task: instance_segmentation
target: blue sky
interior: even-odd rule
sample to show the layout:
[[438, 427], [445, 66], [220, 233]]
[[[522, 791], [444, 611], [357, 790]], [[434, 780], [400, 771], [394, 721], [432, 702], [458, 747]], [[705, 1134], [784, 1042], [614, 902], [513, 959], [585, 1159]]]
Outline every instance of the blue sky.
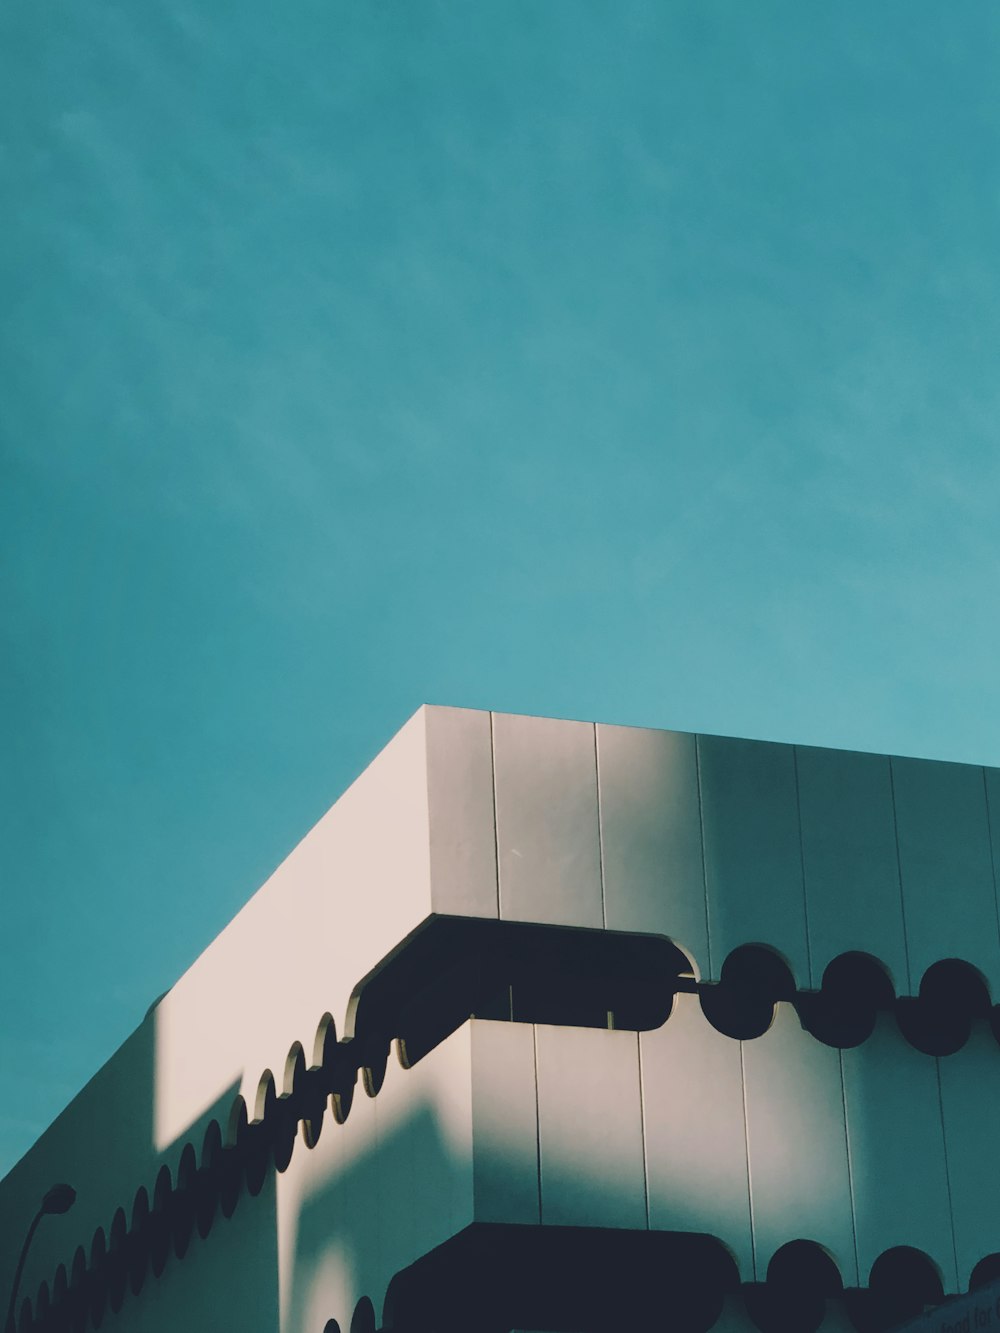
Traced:
[[5, 200], [0, 270], [2, 885], [0, 1172], [10, 1165], [421, 701], [702, 730], [1000, 764], [996, 677], [1000, 567], [1000, 105], [996, 99], [1000, 12], [992, 0], [796, 3], [392, 0], [215, 0], [86, 0], [61, 14], [18, 0], [0, 9], [0, 179]]

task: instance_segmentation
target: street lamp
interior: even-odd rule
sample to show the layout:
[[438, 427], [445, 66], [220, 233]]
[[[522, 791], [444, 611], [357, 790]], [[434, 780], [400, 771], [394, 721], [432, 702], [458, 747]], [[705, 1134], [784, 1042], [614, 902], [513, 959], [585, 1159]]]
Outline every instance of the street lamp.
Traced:
[[5, 1333], [15, 1333], [15, 1306], [18, 1288], [27, 1254], [35, 1231], [42, 1217], [47, 1214], [57, 1215], [66, 1213], [72, 1206], [76, 1198], [76, 1191], [69, 1184], [61, 1183], [52, 1186], [45, 1194], [26, 1234], [14, 1276], [5, 1326]]

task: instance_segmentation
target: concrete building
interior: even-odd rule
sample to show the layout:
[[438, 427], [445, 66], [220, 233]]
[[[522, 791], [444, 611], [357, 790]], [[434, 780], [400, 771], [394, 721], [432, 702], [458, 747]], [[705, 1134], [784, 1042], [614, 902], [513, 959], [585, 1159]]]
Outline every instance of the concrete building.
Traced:
[[248, 1333], [369, 1333], [373, 1330], [572, 1330], [663, 1326], [684, 1331], [886, 1329], [1000, 1274], [999, 1167], [993, 1119], [1000, 1083], [993, 990], [1000, 992], [1000, 935], [993, 847], [1000, 849], [1000, 770], [688, 734], [429, 707], [419, 710], [0, 1184], [0, 1293], [9, 1290], [22, 1240], [47, 1188], [64, 1179], [78, 1190], [74, 1208], [38, 1227], [21, 1281], [16, 1328], [148, 1332], [225, 1327]]

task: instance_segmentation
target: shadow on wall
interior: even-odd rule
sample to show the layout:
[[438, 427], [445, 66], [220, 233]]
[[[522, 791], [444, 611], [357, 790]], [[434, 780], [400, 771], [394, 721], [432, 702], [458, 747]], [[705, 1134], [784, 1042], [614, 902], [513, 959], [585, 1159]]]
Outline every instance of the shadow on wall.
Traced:
[[[332, 1024], [311, 1068], [299, 1047], [280, 1091], [266, 1079], [256, 1124], [250, 1121], [233, 1084], [170, 1147], [157, 1154], [153, 1145], [155, 1023], [148, 1019], [46, 1134], [45, 1161], [71, 1164], [62, 1174], [79, 1188], [79, 1205], [64, 1218], [53, 1219], [24, 1279], [40, 1327], [81, 1327], [123, 1312], [127, 1329], [154, 1333], [181, 1320], [198, 1322], [223, 1294], [242, 1328], [273, 1330], [280, 1313], [287, 1333], [312, 1333], [331, 1317], [346, 1321], [361, 1295], [380, 1299], [393, 1274], [465, 1229], [473, 1219], [469, 1147], [420, 1092], [423, 1075], [395, 1070], [378, 1099], [357, 1095], [344, 1126], [334, 1124], [328, 1096], [338, 1088], [342, 1109], [350, 1107], [359, 1056], [376, 1057], [406, 1009], [394, 1009], [407, 996], [421, 997], [409, 961], [397, 985], [370, 992], [371, 1033], [338, 1045]], [[682, 982], [684, 958], [664, 941], [542, 928], [536, 931], [494, 929], [488, 939], [502, 942], [491, 955], [492, 980], [508, 983], [509, 1017], [545, 1017], [555, 1004], [563, 1023], [599, 1022], [607, 998], [651, 1025], [662, 1020]], [[596, 1155], [592, 1171], [584, 1159], [571, 1162], [581, 1217], [604, 1219], [635, 1211], [635, 1181], [626, 1186]], [[411, 1033], [413, 1051], [428, 1049], [468, 1011], [465, 979], [449, 979], [443, 995], [424, 989], [422, 1030]], [[709, 1227], [671, 1170], [672, 1228]], [[761, 1063], [761, 1123], [774, 1123], [775, 1080]], [[791, 1133], [781, 1133], [775, 1142], [774, 1180], [785, 1180]], [[596, 1015], [588, 987], [602, 958], [608, 990]], [[324, 1125], [314, 1152], [296, 1143], [302, 1119]], [[565, 942], [556, 991], [537, 982], [549, 972], [559, 942]], [[773, 1004], [764, 982], [745, 969], [736, 976], [738, 995], [753, 985]], [[891, 1036], [910, 1062], [934, 1078], [934, 1063]], [[24, 1180], [18, 1206], [29, 1219], [37, 1200]], [[94, 1125], [87, 1153], [80, 1153], [80, 1123]], [[720, 1045], [739, 1062], [739, 1043], [720, 1036]], [[794, 1219], [779, 1218], [777, 1243], [785, 1240]], [[377, 1059], [365, 1078], [374, 1088], [382, 1084]], [[279, 1186], [274, 1173], [288, 1167], [294, 1146], [297, 1161]], [[779, 1041], [777, 1030], [758, 1048], [761, 1057]], [[790, 1042], [808, 1041], [789, 1021]], [[515, 1011], [521, 994], [529, 996], [524, 1015]], [[800, 1156], [812, 1161], [815, 1151], [805, 1142]], [[679, 1031], [676, 1016], [666, 1023], [667, 1035]], [[864, 1142], [857, 1141], [855, 1163], [863, 1161]], [[626, 950], [610, 964], [607, 949]], [[107, 1107], [114, 1107], [113, 1132], [108, 1128]], [[9, 1179], [17, 1189], [22, 1162]], [[883, 1095], [859, 1100], [881, 1106]], [[667, 1059], [663, 1079], [675, 1082]], [[589, 1008], [576, 1012], [578, 993]], [[703, 1013], [706, 988], [697, 986]], [[704, 1122], [692, 1130], [705, 1139]]]
[[[379, 1134], [375, 1124], [378, 1108], [358, 1098], [350, 1117], [367, 1118], [371, 1126], [329, 1125], [328, 1135], [346, 1139], [352, 1129], [372, 1132], [373, 1142], [353, 1160], [345, 1161], [346, 1144], [333, 1144], [334, 1172], [322, 1187], [309, 1193], [298, 1208], [293, 1259], [289, 1276], [290, 1299], [283, 1333], [318, 1331], [331, 1316], [346, 1331], [358, 1301], [367, 1296], [380, 1310], [384, 1291], [395, 1269], [393, 1256], [401, 1256], [404, 1264], [446, 1239], [452, 1216], [454, 1182], [471, 1175], [470, 1156], [460, 1157], [443, 1132], [432, 1107], [419, 1105], [386, 1135]], [[455, 1219], [461, 1226], [470, 1218]]]
[[[682, 1329], [709, 1329], [740, 1279], [734, 1262], [720, 1242], [709, 1236], [596, 1228], [480, 1223], [470, 1225], [472, 1158], [457, 1148], [430, 1105], [413, 1109], [300, 1204], [285, 1333], [320, 1333], [333, 1319], [342, 1332], [364, 1326], [370, 1305], [373, 1319], [386, 1294], [381, 1327], [401, 1330], [450, 1329], [505, 1330], [515, 1327], [616, 1327], [621, 1317], [656, 1311]], [[596, 1169], [587, 1181], [579, 1181], [578, 1200], [588, 1216], [619, 1216], [636, 1203], [627, 1185]]]
[[[238, 1282], [225, 1283], [226, 1269], [219, 1269], [208, 1286], [198, 1237], [211, 1231], [219, 1200], [207, 1183], [216, 1176], [224, 1129], [238, 1091], [238, 1081], [223, 1089], [174, 1142], [158, 1151], [155, 1140], [156, 1006], [41, 1137], [35, 1149], [17, 1164], [3, 1182], [5, 1207], [2, 1222], [2, 1290], [5, 1304], [19, 1250], [42, 1189], [61, 1177], [77, 1189], [76, 1205], [64, 1215], [45, 1218], [30, 1248], [18, 1294], [16, 1327], [56, 1327], [115, 1326], [119, 1310], [129, 1331], [161, 1328], [165, 1291], [176, 1292], [185, 1307], [198, 1288], [211, 1304], [225, 1288], [230, 1308], [246, 1312], [241, 1327], [273, 1330], [277, 1303], [276, 1216], [273, 1187], [262, 1190], [253, 1212], [241, 1220], [239, 1246], [253, 1257], [256, 1278], [252, 1292]], [[261, 1312], [270, 1306], [272, 1318], [261, 1323]], [[45, 1180], [40, 1182], [38, 1163], [44, 1163]]]

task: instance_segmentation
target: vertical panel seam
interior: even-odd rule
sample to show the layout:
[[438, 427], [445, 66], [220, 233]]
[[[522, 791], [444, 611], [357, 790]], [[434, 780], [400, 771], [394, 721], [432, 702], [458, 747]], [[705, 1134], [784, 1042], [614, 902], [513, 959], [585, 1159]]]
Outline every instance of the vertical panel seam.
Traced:
[[894, 841], [896, 853], [897, 883], [898, 881], [906, 974], [907, 995], [912, 994], [912, 977], [906, 917], [906, 912], [899, 841], [899, 824], [895, 788], [894, 767], [891, 755], [888, 759], [891, 803], [893, 823]]
[[536, 1168], [538, 1219], [540, 1226], [543, 1222], [542, 1209], [542, 1178], [540, 1128], [540, 1088], [537, 1035], [537, 1024], [532, 1024], [535, 1093], [536, 1127]]
[[952, 1251], [954, 1266], [955, 1291], [958, 1292], [960, 1282], [955, 1221], [955, 1213], [953, 1203], [952, 1186], [943, 1103], [943, 1092], [941, 1074], [941, 1062], [939, 1057], [935, 1057], [942, 1148], [948, 1204], [949, 1221], [952, 1243]]
[[739, 1043], [744, 1124], [744, 1136], [746, 1163], [747, 1200], [750, 1226], [751, 1254], [754, 1280], [759, 1281], [757, 1253], [757, 1238], [754, 1211], [750, 1144], [749, 1139], [749, 1122], [747, 1098], [747, 1086], [744, 1043], [741, 1039]]
[[705, 969], [700, 979], [713, 977], [711, 931], [708, 886], [707, 861], [704, 825], [704, 811], [700, 754], [700, 735], [695, 734], [695, 761], [702, 871], [705, 923], [706, 929], [706, 949], [707, 955]]
[[607, 929], [607, 921], [604, 856], [602, 820], [602, 811], [600, 769], [598, 747], [598, 725], [593, 723], [596, 800], [596, 805], [599, 869], [602, 917], [602, 928]]
[[846, 1078], [844, 1066], [844, 1052], [842, 1048], [838, 1050], [840, 1073], [841, 1097], [844, 1127], [844, 1136], [848, 1173], [848, 1180], [856, 1278], [858, 1285], [862, 1285], [861, 1266], [858, 1239], [857, 1209], [854, 1182], [854, 1171], [848, 1122], [848, 1115], [846, 1091]]
[[500, 875], [499, 824], [495, 746], [495, 714], [491, 709], [490, 714], [490, 736], [492, 789], [494, 821], [494, 838], [496, 869], [496, 886], [497, 920], [502, 919]]
[[641, 1033], [637, 1032], [636, 1037], [639, 1088], [640, 1127], [643, 1171], [643, 1180], [646, 1226], [647, 1232], [650, 1228], [650, 1204], [649, 1200], [648, 1163], [646, 1140], [646, 1117], [642, 1053]]
[[814, 986], [811, 943], [810, 937], [808, 899], [806, 887], [806, 879], [799, 779], [798, 754], [798, 747], [793, 745], [792, 751], [796, 801], [796, 814], [802, 893], [808, 984], [810, 988]]
[[998, 938], [998, 947], [1000, 947], [1000, 904], [997, 899], [997, 889], [996, 858], [993, 840], [993, 828], [988, 785], [986, 775], [986, 770], [984, 766], [982, 769], [984, 797], [986, 810], [988, 843], [990, 849], [991, 871], [993, 880], [995, 913], [997, 918]]

